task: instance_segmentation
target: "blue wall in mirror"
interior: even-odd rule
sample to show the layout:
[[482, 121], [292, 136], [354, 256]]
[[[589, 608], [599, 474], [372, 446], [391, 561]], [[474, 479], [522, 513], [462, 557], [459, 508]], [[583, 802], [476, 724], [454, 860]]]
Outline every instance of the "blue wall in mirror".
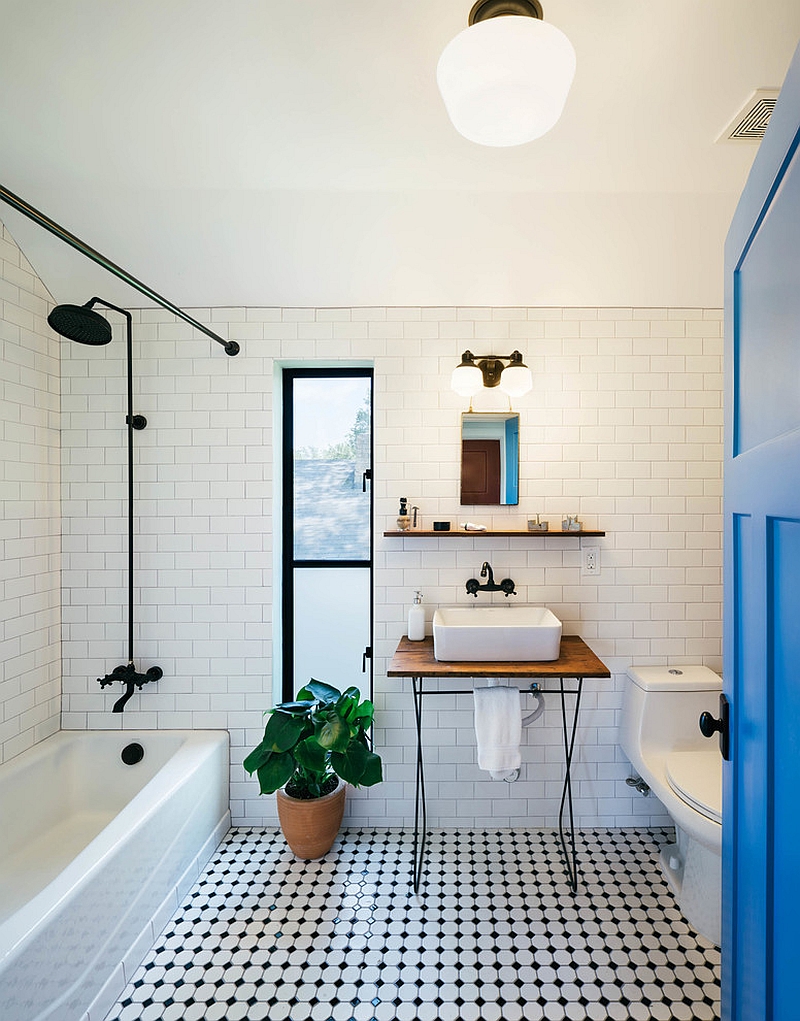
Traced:
[[[461, 438], [462, 442], [462, 480], [461, 505], [477, 503], [486, 504], [514, 505], [519, 503], [519, 415], [515, 413], [492, 412], [482, 413], [471, 412], [462, 414]], [[480, 498], [465, 493], [465, 480], [464, 469], [467, 446], [472, 441], [483, 441], [484, 446], [493, 447], [495, 443], [499, 462], [499, 479], [488, 483], [492, 490]]]

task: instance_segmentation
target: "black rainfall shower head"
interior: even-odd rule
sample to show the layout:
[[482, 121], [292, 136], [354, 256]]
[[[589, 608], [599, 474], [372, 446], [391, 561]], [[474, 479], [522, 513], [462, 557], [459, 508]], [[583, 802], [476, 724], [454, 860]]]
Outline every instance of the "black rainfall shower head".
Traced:
[[112, 329], [110, 323], [101, 315], [85, 305], [62, 304], [54, 307], [47, 317], [48, 324], [60, 335], [82, 344], [97, 346], [108, 344], [112, 338]]

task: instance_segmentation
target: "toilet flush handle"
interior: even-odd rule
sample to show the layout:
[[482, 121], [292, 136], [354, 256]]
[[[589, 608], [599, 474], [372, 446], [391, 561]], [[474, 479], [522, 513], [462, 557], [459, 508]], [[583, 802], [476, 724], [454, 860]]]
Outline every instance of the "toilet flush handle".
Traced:
[[721, 693], [719, 697], [720, 713], [720, 719], [714, 718], [710, 712], [703, 712], [699, 719], [699, 728], [704, 736], [710, 738], [718, 731], [720, 735], [719, 742], [722, 756], [726, 761], [730, 759], [729, 718], [729, 703], [727, 697]]

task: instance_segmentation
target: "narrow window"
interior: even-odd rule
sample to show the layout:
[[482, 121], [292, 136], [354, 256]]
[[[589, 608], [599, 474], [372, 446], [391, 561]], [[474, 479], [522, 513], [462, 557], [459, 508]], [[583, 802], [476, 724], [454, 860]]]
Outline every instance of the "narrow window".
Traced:
[[341, 689], [356, 685], [367, 698], [372, 696], [372, 578], [373, 550], [372, 475], [372, 370], [364, 368], [286, 369], [283, 375], [283, 573], [282, 623], [283, 698], [289, 700], [312, 677]]

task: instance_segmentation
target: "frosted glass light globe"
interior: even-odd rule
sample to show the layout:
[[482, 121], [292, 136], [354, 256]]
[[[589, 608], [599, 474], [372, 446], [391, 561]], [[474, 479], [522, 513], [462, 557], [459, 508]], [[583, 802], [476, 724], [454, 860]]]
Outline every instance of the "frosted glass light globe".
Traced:
[[559, 29], [537, 18], [509, 15], [477, 22], [454, 37], [441, 54], [437, 69], [437, 82], [449, 116], [457, 131], [469, 140], [483, 145], [500, 147], [520, 145], [542, 136], [553, 127], [561, 115], [575, 74], [576, 58], [572, 44]]
[[532, 390], [532, 377], [531, 370], [523, 364], [516, 364], [512, 363], [503, 370], [498, 387], [510, 397], [520, 397]]
[[461, 364], [454, 369], [451, 376], [451, 389], [461, 396], [471, 397], [480, 392], [483, 386], [483, 374], [476, 364]]

